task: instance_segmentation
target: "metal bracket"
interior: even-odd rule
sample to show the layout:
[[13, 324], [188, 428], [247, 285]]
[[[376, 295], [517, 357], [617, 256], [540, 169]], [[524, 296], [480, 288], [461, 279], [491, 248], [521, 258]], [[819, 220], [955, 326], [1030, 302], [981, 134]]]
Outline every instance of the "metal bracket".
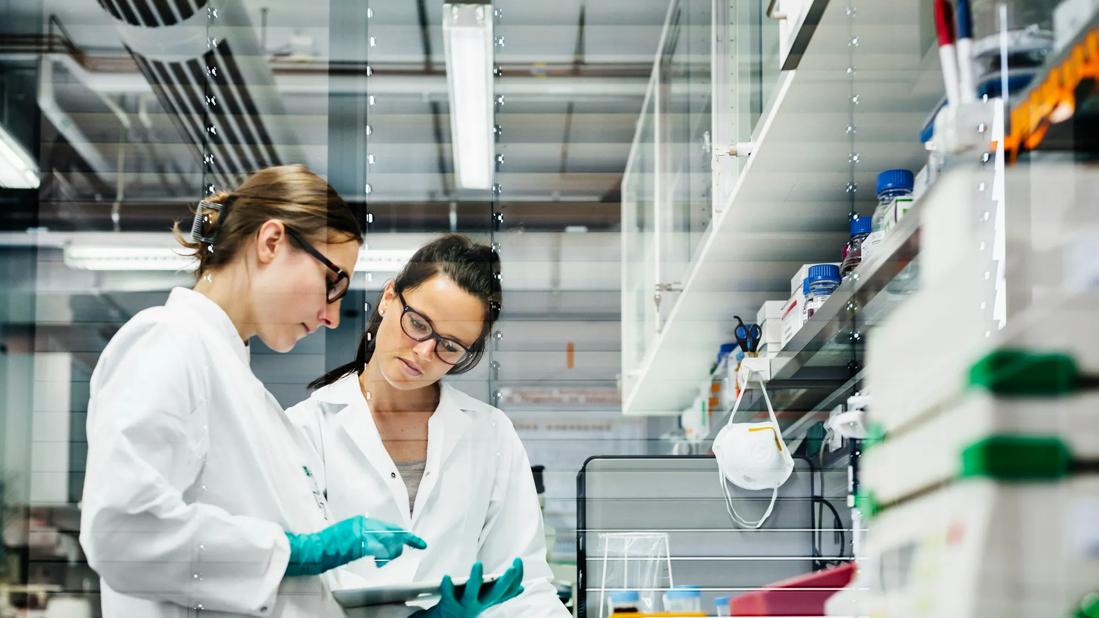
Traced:
[[728, 145], [715, 145], [714, 150], [714, 159], [722, 157], [746, 157], [751, 155], [754, 149], [754, 143], [750, 142], [738, 142]]

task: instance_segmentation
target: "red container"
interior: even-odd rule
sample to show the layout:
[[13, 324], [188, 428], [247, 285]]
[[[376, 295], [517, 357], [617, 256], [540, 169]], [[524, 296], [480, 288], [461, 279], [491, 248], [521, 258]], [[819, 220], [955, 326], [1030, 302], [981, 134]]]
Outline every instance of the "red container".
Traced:
[[730, 609], [733, 616], [824, 616], [824, 605], [829, 598], [841, 589], [849, 585], [855, 573], [855, 563], [847, 563], [837, 567], [812, 573], [776, 583], [763, 589], [738, 596], [730, 600]]

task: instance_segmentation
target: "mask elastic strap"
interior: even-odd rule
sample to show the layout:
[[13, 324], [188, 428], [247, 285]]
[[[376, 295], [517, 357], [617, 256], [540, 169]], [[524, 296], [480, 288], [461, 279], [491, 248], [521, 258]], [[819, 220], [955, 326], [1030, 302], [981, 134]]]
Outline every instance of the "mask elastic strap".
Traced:
[[729, 484], [719, 462], [718, 467], [719, 481], [722, 487], [725, 498], [725, 504], [727, 512], [732, 520], [739, 525], [746, 528], [757, 529], [761, 527], [769, 518], [777, 501], [778, 487], [773, 490], [769, 505], [761, 517], [756, 521], [750, 521], [739, 515], [733, 505], [733, 498], [729, 488]]
[[[750, 381], [750, 374], [745, 380], [744, 385], [740, 387], [739, 392], [735, 400], [734, 405], [727, 420], [727, 425], [733, 424], [733, 420], [739, 408]], [[737, 386], [739, 386], [739, 375], [735, 378]]]
[[[764, 397], [770, 419], [775, 425], [777, 429], [779, 426], [775, 412], [766, 387], [766, 384], [762, 378], [757, 377], [757, 381]], [[733, 419], [739, 408], [744, 395], [748, 389], [752, 375], [756, 374], [753, 372], [748, 375], [735, 400], [734, 405], [726, 424], [732, 424]]]
[[[758, 380], [762, 393], [764, 397], [770, 419], [774, 424], [776, 428], [776, 431], [780, 431], [780, 427], [770, 399], [764, 381], [760, 378]], [[781, 432], [779, 436], [781, 440]]]

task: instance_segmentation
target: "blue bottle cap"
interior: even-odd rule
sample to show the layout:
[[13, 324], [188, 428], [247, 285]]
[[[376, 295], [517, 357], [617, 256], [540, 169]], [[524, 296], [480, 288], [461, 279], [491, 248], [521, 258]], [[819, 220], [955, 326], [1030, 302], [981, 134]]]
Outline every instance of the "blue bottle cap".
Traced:
[[738, 344], [734, 342], [728, 342], [720, 345], [719, 350], [717, 357], [717, 362], [719, 362], [726, 356], [732, 353], [736, 348]]
[[632, 590], [626, 590], [622, 591], [613, 591], [609, 593], [609, 597], [612, 602], [616, 604], [631, 603], [635, 603], [640, 602], [640, 596], [638, 591]]
[[877, 179], [877, 186], [876, 191], [879, 196], [885, 191], [896, 190], [902, 190], [913, 191], [915, 178], [912, 172], [906, 169], [891, 169], [879, 173]]
[[811, 283], [818, 281], [827, 280], [838, 282], [841, 281], [841, 272], [839, 266], [832, 264], [819, 264], [810, 267], [808, 274], [807, 280]]
[[719, 596], [714, 599], [715, 606], [719, 608], [729, 609], [730, 600], [730, 596]]
[[670, 600], [675, 599], [693, 599], [701, 597], [701, 591], [696, 588], [688, 586], [676, 586], [665, 593], [666, 598]]
[[854, 236], [862, 234], [869, 234], [872, 230], [872, 219], [869, 217], [856, 217], [850, 221], [850, 236], [854, 237]]

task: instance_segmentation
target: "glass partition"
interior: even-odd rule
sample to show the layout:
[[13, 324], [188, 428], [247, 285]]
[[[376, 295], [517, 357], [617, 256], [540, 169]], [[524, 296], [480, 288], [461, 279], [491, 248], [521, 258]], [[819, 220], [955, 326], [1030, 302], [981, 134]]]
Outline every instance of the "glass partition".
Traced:
[[[750, 152], [753, 133], [757, 128], [779, 80], [777, 22], [766, 17], [762, 8], [749, 3], [706, 2], [699, 0], [677, 0], [669, 5], [660, 35], [660, 47], [652, 68], [652, 77], [634, 138], [628, 168], [622, 184], [624, 245], [623, 288], [630, 291], [628, 308], [640, 303], [624, 321], [624, 331], [634, 343], [623, 354], [624, 385], [640, 372], [650, 345], [656, 341], [673, 310], [715, 221], [730, 200], [741, 166]], [[648, 204], [637, 197], [652, 192], [652, 226], [646, 225]]]
[[622, 387], [627, 393], [637, 376], [658, 330], [657, 305], [653, 298], [657, 293], [656, 216], [655, 131], [655, 117], [648, 111], [656, 105], [656, 97], [648, 96], [645, 101], [631, 148], [631, 157], [623, 177], [622, 194], [622, 239], [623, 245], [622, 320], [623, 362]]

